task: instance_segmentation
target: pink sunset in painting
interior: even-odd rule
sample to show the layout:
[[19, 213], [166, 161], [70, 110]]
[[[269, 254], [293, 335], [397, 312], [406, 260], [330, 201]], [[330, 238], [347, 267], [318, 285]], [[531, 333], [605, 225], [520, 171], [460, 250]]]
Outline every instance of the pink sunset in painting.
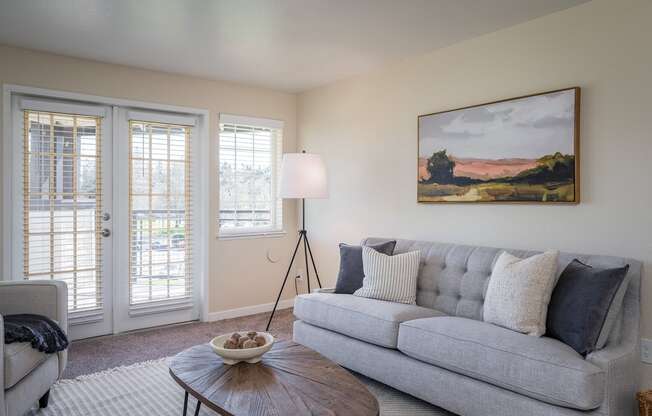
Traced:
[[[531, 159], [515, 158], [494, 160], [488, 159], [460, 158], [451, 158], [455, 163], [453, 172], [455, 176], [463, 176], [475, 179], [481, 179], [486, 180], [514, 176], [523, 171], [537, 167], [537, 159]], [[430, 174], [427, 169], [427, 159], [423, 158], [419, 158], [419, 180], [426, 180], [430, 179]]]

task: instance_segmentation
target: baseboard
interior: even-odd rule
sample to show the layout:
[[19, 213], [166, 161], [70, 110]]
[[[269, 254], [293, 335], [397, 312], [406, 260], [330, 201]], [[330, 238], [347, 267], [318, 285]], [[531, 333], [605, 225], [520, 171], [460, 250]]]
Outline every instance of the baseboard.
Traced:
[[[234, 318], [272, 311], [274, 303], [268, 303], [264, 304], [261, 304], [226, 310], [213, 312], [209, 312], [206, 321], [215, 321]], [[291, 308], [294, 304], [294, 298], [290, 299], [280, 300], [276, 310]]]

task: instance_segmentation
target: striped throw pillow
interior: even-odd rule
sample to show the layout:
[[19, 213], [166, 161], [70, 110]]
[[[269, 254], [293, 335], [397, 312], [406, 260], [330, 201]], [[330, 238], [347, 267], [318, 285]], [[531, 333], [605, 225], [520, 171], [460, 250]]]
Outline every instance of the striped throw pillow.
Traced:
[[365, 246], [362, 253], [364, 275], [363, 286], [352, 294], [357, 296], [408, 304], [416, 304], [417, 280], [420, 262], [420, 251], [414, 251], [390, 256]]

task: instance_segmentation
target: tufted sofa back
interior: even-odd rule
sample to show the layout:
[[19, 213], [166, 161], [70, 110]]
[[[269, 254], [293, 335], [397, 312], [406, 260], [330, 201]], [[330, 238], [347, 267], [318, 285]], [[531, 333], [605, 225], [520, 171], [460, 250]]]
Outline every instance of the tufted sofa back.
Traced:
[[[518, 250], [449, 244], [443, 243], [397, 239], [395, 254], [417, 250], [421, 251], [421, 262], [417, 290], [417, 305], [436, 309], [450, 315], [482, 320], [485, 295], [493, 265], [501, 253], [505, 251], [520, 257], [527, 257], [541, 252], [539, 251]], [[641, 263], [637, 261], [618, 257], [575, 254], [562, 252], [559, 257], [558, 274], [575, 258], [594, 267], [621, 267], [626, 264], [630, 265], [629, 273], [632, 274], [624, 303], [629, 313], [636, 316], [636, 329], [638, 333], [639, 288], [641, 275]], [[388, 240], [387, 238], [367, 238], [363, 243], [375, 243]]]

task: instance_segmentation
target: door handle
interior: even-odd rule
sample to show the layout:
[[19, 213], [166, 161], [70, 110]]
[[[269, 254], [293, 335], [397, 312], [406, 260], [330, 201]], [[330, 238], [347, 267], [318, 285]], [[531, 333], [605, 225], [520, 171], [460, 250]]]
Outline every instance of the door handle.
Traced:
[[109, 237], [111, 235], [111, 231], [109, 229], [105, 228], [101, 230], [101, 233], [102, 237]]
[[111, 219], [111, 215], [107, 212], [106, 212], [102, 214], [102, 220], [105, 221], [109, 221]]

